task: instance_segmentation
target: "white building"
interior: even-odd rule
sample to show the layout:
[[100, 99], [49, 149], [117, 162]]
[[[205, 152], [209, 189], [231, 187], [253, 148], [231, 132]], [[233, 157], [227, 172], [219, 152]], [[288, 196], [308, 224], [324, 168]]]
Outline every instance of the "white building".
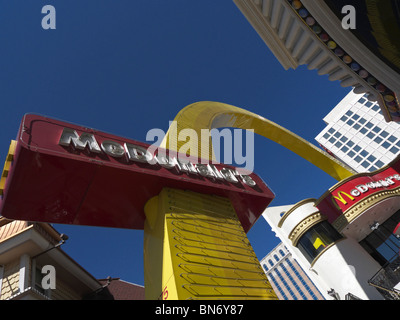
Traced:
[[[277, 237], [282, 241], [282, 245], [289, 251], [325, 299], [330, 300], [334, 299], [343, 300], [358, 299], [365, 300], [400, 299], [400, 259], [399, 254], [400, 238], [392, 233], [400, 224], [400, 211], [391, 207], [396, 200], [383, 200], [372, 206], [366, 206], [360, 210], [358, 218], [347, 224], [348, 227], [354, 225], [361, 230], [349, 232], [349, 228], [338, 228], [336, 224], [329, 223], [324, 213], [319, 211], [317, 199], [305, 199], [294, 205], [267, 208], [263, 214], [264, 217]], [[374, 226], [370, 227], [370, 219], [375, 219], [380, 212], [385, 212], [386, 217], [382, 217]], [[260, 262], [264, 267], [265, 259]]]
[[356, 94], [351, 90], [345, 97], [323, 120], [327, 125], [315, 138], [318, 143], [337, 158], [358, 172], [370, 172], [379, 169], [393, 160], [396, 156], [400, 154], [400, 124], [395, 122], [386, 122], [377, 103], [369, 101], [363, 94]]

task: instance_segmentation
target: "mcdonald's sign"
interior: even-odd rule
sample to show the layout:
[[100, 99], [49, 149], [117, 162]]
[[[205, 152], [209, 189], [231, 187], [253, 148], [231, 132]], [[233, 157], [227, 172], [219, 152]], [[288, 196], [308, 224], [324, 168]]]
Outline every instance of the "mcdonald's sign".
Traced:
[[392, 196], [397, 196], [396, 189], [400, 189], [400, 156], [384, 167], [374, 172], [362, 173], [354, 175], [339, 182], [327, 191], [317, 200], [315, 204], [318, 209], [326, 215], [331, 223], [348, 210], [368, 198], [378, 195], [383, 199]]
[[344, 205], [347, 205], [349, 200], [354, 201], [355, 199], [354, 197], [347, 193], [343, 191], [338, 191], [336, 196], [332, 195], [331, 199], [333, 203], [337, 208], [339, 211], [340, 209], [338, 202], [340, 202]]

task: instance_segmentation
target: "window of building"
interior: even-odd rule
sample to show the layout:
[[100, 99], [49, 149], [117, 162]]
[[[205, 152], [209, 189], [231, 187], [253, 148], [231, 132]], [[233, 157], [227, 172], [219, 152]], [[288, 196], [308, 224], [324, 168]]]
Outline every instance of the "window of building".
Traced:
[[400, 239], [393, 234], [393, 231], [400, 221], [400, 210], [399, 210], [383, 223], [379, 225], [375, 225], [373, 230], [367, 237], [363, 239], [360, 243], [363, 247], [376, 261], [382, 265], [384, 265], [387, 263], [399, 258], [400, 244]]
[[344, 122], [349, 118], [347, 116], [343, 116], [339, 119]]
[[336, 147], [339, 148], [342, 146], [342, 143], [339, 141], [338, 140], [335, 144]]
[[362, 104], [366, 102], [366, 99], [362, 98], [361, 98], [357, 101]]
[[379, 168], [383, 167], [384, 165], [384, 163], [382, 161], [378, 160], [375, 165]]
[[269, 275], [269, 276], [271, 280], [274, 284], [274, 288], [276, 288], [280, 293], [285, 300], [288, 300], [288, 298], [286, 294], [282, 289], [282, 288], [278, 282], [275, 277], [271, 272]]
[[359, 152], [361, 149], [361, 147], [357, 145], [356, 146], [355, 145], [353, 149], [355, 152]]
[[366, 157], [368, 154], [369, 153], [365, 150], [362, 150], [360, 153], [360, 154], [362, 157]]
[[392, 136], [388, 137], [388, 141], [392, 142], [392, 143], [396, 142], [397, 138], [395, 136], [391, 135]]
[[363, 127], [363, 128], [360, 129], [360, 132], [365, 135], [366, 134], [368, 130], [367, 129]]
[[332, 128], [331, 128], [327, 131], [332, 134], [336, 131]]
[[304, 300], [308, 299], [306, 297], [306, 296], [301, 288], [297, 282], [295, 278], [294, 279], [291, 272], [289, 272], [289, 271], [283, 263], [281, 266], [281, 267], [284, 272], [286, 275], [286, 276], [290, 281], [292, 285], [297, 291]]
[[349, 110], [349, 111], [346, 112], [345, 115], [350, 116], [354, 113], [353, 112]]
[[369, 101], [368, 101], [364, 104], [368, 107], [371, 107], [372, 105], [373, 104]]
[[323, 136], [323, 138], [327, 139], [331, 136], [327, 133], [325, 133]]
[[331, 137], [328, 141], [333, 144], [336, 140], [334, 137]]
[[385, 138], [390, 134], [386, 131], [384, 130], [380, 133], [380, 137], [381, 135], [384, 139]]
[[365, 167], [363, 168], [368, 168], [370, 164], [368, 161], [365, 161], [361, 163], [361, 166]]
[[382, 143], [382, 148], [383, 146], [386, 150], [387, 149], [392, 145], [390, 143], [386, 141], [387, 142]]
[[347, 121], [347, 123], [350, 127], [351, 126], [354, 124], [354, 121], [350, 119]]
[[367, 136], [368, 138], [373, 139], [375, 135], [372, 131], [368, 133]]
[[368, 121], [365, 125], [366, 127], [370, 129], [371, 128], [374, 126], [373, 123], [369, 122]]
[[[284, 260], [287, 262], [293, 273], [295, 273], [301, 283], [304, 287], [309, 293], [313, 299], [314, 300], [318, 300], [318, 298], [314, 292], [309, 286], [307, 283], [289, 259]], [[316, 291], [318, 291], [317, 287], [316, 289], [315, 287]], [[301, 268], [300, 265], [299, 267]]]
[[358, 163], [362, 161], [362, 158], [359, 156], [357, 156], [354, 160]]
[[377, 126], [375, 126], [372, 130], [377, 133], [379, 133], [381, 130], [381, 128]]
[[370, 155], [367, 159], [368, 161], [373, 162], [376, 160], [376, 157], [372, 155]]
[[353, 128], [356, 130], [358, 130], [362, 127], [357, 123], [356, 122], [353, 126]]
[[307, 260], [311, 263], [317, 256], [321, 252], [329, 245], [342, 238], [341, 234], [327, 221], [323, 221], [314, 226], [303, 235], [299, 240], [297, 244], [298, 249], [300, 250]]
[[268, 261], [271, 267], [272, 266], [274, 265], [271, 259], [268, 260]]
[[359, 119], [359, 123], [364, 124], [365, 124], [366, 120], [367, 119], [361, 118]]
[[393, 153], [393, 154], [397, 154], [399, 150], [398, 148], [393, 146], [389, 151]]
[[341, 151], [345, 153], [349, 150], [348, 147], [344, 146], [341, 148]]
[[375, 137], [374, 141], [378, 144], [382, 142], [383, 140], [383, 139], [377, 136], [378, 137]]
[[296, 300], [298, 299], [294, 292], [293, 291], [291, 287], [287, 282], [285, 279], [286, 278], [282, 276], [281, 272], [277, 269], [275, 269], [277, 275], [279, 279], [283, 284], [290, 294], [293, 299]]
[[346, 143], [350, 148], [354, 146], [354, 142], [350, 140]]
[[372, 108], [372, 110], [376, 111], [380, 111], [380, 109], [378, 105], [376, 103]]
[[355, 152], [353, 151], [349, 151], [348, 154], [349, 157], [353, 158], [355, 154]]

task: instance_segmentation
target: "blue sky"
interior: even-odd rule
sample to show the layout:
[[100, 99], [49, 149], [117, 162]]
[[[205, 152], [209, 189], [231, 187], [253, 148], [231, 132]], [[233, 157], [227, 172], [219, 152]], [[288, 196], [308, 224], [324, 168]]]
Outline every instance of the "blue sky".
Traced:
[[[91, 0], [79, 1], [51, 0], [45, 1], [0, 0], [0, 38], [2, 42], [0, 52], [0, 162], [4, 162], [10, 140], [15, 139], [20, 121], [25, 113], [34, 112], [145, 142], [147, 132], [156, 127], [166, 131], [169, 123], [182, 108], [194, 102], [208, 100], [228, 103], [251, 111], [279, 124], [315, 144], [314, 137], [325, 127], [322, 118], [350, 91], [304, 67], [285, 71], [235, 5], [232, 0], [152, 0]], [[114, 277], [143, 285], [143, 231], [75, 226], [55, 225], [56, 229], [70, 238], [62, 247], [68, 254], [97, 278]], [[271, 205], [286, 205], [311, 197], [318, 197], [336, 181], [325, 173], [283, 147], [264, 138], [255, 136], [255, 171], [277, 195]], [[261, 217], [248, 235], [259, 260], [280, 242]], [[49, 4], [56, 8], [56, 30], [45, 30], [41, 27], [42, 7]]]

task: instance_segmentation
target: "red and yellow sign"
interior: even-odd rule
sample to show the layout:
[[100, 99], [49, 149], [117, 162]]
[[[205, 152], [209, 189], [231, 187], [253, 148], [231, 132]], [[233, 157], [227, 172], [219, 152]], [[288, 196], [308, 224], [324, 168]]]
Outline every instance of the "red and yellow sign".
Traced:
[[248, 175], [240, 174], [235, 167], [223, 164], [206, 164], [198, 159], [191, 161], [170, 156], [166, 149], [158, 149], [158, 154], [149, 152], [149, 144], [120, 137], [85, 127], [37, 115], [29, 114], [23, 118], [16, 142], [13, 145], [13, 156], [7, 160], [1, 184], [0, 214], [10, 219], [125, 228], [143, 229], [145, 217], [143, 209], [147, 201], [152, 197], [159, 194], [163, 188], [186, 189], [210, 195], [222, 196], [230, 199], [246, 232], [250, 229], [274, 197], [273, 193], [259, 176], [253, 173]]
[[400, 189], [400, 158], [396, 158], [393, 162], [381, 169], [370, 173], [361, 173], [348, 178], [341, 181], [331, 188], [320, 197], [315, 204], [321, 212], [328, 217], [328, 221], [333, 222], [345, 212], [366, 199], [375, 196], [380, 195], [382, 200], [393, 196], [397, 196], [397, 189]]

